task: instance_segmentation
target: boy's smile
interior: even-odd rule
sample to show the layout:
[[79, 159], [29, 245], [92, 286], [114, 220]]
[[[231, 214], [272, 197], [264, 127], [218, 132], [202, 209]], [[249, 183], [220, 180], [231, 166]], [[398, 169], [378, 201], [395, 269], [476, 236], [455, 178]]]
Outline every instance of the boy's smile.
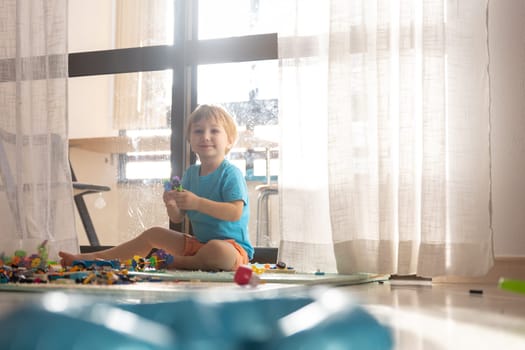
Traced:
[[193, 151], [198, 154], [201, 161], [208, 160], [220, 159], [224, 158], [227, 149], [231, 148], [231, 143], [223, 126], [217, 123], [212, 119], [203, 119], [193, 124], [189, 140]]

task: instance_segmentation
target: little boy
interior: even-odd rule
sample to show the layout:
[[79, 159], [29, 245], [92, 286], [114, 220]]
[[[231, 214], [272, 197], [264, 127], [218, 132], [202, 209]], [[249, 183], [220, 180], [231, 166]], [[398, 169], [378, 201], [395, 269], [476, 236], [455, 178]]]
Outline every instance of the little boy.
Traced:
[[175, 269], [204, 270], [235, 270], [239, 265], [248, 263], [253, 257], [253, 248], [250, 242], [248, 231], [249, 207], [247, 186], [241, 171], [224, 158], [237, 140], [237, 129], [233, 118], [221, 106], [201, 105], [190, 115], [186, 131], [186, 137], [192, 149], [198, 156], [200, 163], [189, 167], [183, 176], [181, 184], [183, 189], [164, 191], [163, 198], [170, 220], [175, 223], [180, 223], [186, 214], [192, 225], [194, 236], [161, 227], [150, 228], [131, 240], [109, 249], [92, 253], [81, 254], [59, 253], [63, 266], [70, 266], [74, 260], [113, 259], [127, 260], [136, 255], [145, 256], [154, 248], [162, 249], [174, 256], [173, 263], [168, 267]]

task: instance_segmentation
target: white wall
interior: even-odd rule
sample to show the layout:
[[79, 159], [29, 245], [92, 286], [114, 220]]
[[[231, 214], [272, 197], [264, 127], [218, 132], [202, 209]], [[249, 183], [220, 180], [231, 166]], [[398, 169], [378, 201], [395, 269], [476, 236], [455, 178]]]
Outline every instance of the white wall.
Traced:
[[[69, 138], [80, 138], [104, 136], [113, 136], [118, 134], [117, 130], [112, 129], [113, 102], [112, 101], [114, 75], [105, 75], [101, 76], [80, 77], [69, 79], [68, 103], [69, 107]], [[68, 40], [69, 52], [105, 50], [114, 48], [114, 0], [69, 0], [68, 27]]]
[[492, 122], [491, 134], [492, 138], [493, 210], [493, 225], [495, 249], [495, 256], [525, 256], [525, 20], [525, 1], [519, 0], [497, 0], [490, 1], [489, 12], [489, 35], [491, 88], [492, 104], [491, 112]]
[[100, 76], [77, 77], [68, 79], [68, 108], [69, 122], [68, 126], [69, 138], [87, 138], [113, 136], [118, 136], [118, 130], [113, 129], [113, 97], [114, 75], [98, 75]]
[[89, 51], [110, 49], [114, 47], [114, 12], [115, 0], [69, 0], [68, 15], [68, 38], [69, 52]]

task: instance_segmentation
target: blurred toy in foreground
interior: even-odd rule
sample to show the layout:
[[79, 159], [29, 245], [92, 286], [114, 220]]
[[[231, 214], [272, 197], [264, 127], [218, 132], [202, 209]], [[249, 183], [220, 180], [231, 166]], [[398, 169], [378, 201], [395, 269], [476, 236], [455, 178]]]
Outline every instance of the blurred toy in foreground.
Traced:
[[35, 303], [28, 303], [19, 309], [9, 308], [2, 314], [0, 333], [3, 349], [58, 349], [62, 348], [79, 350], [104, 349], [149, 349], [156, 350], [179, 349], [212, 349], [216, 350], [237, 349], [272, 350], [300, 349], [305, 350], [332, 349], [386, 350], [395, 348], [395, 337], [392, 331], [346, 293], [337, 289], [310, 288], [275, 294], [250, 293], [243, 298], [221, 297], [215, 292], [197, 291], [170, 302], [140, 303], [104, 302], [100, 299], [57, 292], [46, 294]]

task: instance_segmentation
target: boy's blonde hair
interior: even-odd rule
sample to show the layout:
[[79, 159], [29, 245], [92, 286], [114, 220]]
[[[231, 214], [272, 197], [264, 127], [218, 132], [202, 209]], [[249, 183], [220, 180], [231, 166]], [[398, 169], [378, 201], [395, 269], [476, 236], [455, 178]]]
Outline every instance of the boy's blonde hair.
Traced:
[[[219, 106], [215, 105], [208, 105], [204, 104], [198, 106], [190, 115], [188, 118], [186, 130], [186, 139], [189, 141], [193, 124], [194, 124], [202, 120], [212, 120], [216, 122], [224, 128], [229, 140], [232, 145], [236, 142], [238, 135], [237, 126], [232, 116], [223, 108]], [[231, 149], [226, 149], [224, 154], [227, 154]]]

